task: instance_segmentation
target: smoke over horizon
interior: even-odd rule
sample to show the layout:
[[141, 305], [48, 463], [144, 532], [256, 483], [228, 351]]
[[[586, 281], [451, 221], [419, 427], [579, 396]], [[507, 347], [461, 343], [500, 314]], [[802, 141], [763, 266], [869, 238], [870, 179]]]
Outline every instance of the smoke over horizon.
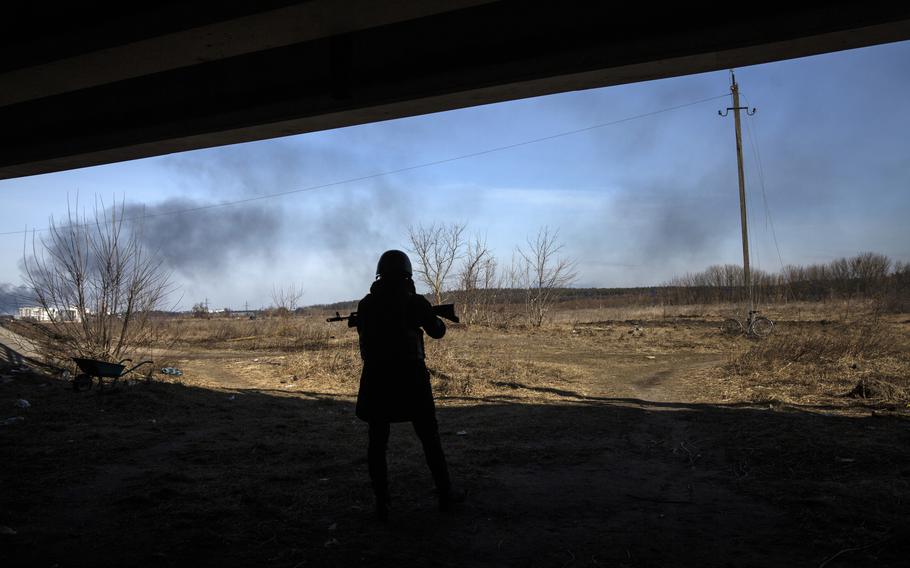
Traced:
[[29, 288], [24, 285], [17, 285], [10, 283], [0, 283], [0, 314], [14, 314], [18, 308], [30, 305], [32, 296]]

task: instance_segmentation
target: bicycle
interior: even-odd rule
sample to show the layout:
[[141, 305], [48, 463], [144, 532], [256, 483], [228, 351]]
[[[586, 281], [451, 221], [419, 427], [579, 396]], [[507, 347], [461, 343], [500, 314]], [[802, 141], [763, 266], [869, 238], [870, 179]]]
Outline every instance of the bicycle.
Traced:
[[764, 337], [770, 334], [773, 330], [774, 326], [774, 322], [765, 316], [755, 315], [759, 313], [756, 309], [749, 311], [747, 320], [743, 322], [735, 318], [729, 318], [724, 321], [721, 326], [722, 331], [728, 335], [734, 335], [745, 334], [757, 337]]

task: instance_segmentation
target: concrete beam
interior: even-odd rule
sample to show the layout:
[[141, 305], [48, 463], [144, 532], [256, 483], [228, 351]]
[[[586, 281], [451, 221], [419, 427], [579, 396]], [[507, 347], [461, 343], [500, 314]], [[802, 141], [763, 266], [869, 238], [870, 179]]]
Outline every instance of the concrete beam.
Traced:
[[[519, 98], [717, 70], [908, 39], [910, 35], [910, 8], [882, 3], [829, 3], [819, 8], [793, 8], [784, 14], [749, 15], [688, 7], [655, 12], [648, 6], [634, 7], [619, 16], [604, 3], [442, 2], [389, 2], [390, 11], [368, 9], [347, 19], [340, 11], [319, 19], [312, 10], [328, 5], [314, 1], [67, 57], [64, 62], [45, 62], [0, 75], [0, 121], [4, 126], [0, 147], [0, 178], [8, 178], [391, 119]], [[233, 44], [230, 34], [254, 23], [258, 27]], [[43, 88], [38, 67], [56, 79]], [[131, 57], [137, 60], [136, 68], [120, 69]], [[284, 22], [292, 13], [302, 21]], [[216, 29], [221, 39], [209, 43]], [[12, 80], [32, 76], [32, 82]]]

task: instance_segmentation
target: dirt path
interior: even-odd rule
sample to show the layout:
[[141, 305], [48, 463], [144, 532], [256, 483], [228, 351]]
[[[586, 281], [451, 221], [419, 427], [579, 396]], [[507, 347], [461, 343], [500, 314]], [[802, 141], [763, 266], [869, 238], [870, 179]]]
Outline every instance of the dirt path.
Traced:
[[715, 367], [727, 360], [727, 354], [719, 351], [675, 349], [617, 350], [614, 345], [599, 344], [596, 339], [576, 338], [568, 345], [564, 342], [554, 342], [552, 338], [541, 334], [522, 338], [519, 348], [515, 348], [515, 339], [509, 336], [494, 337], [492, 344], [498, 346], [500, 355], [562, 370], [561, 382], [552, 389], [554, 393], [561, 389], [570, 399], [572, 393], [584, 397], [607, 398], [632, 398], [655, 402], [690, 402], [698, 399], [700, 393], [685, 380], [693, 373]]

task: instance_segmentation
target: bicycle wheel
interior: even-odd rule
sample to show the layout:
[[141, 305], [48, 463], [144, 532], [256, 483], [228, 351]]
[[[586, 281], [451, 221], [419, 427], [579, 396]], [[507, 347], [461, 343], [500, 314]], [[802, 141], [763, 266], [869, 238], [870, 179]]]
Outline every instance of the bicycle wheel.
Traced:
[[774, 324], [771, 320], [765, 317], [757, 317], [752, 322], [750, 326], [750, 333], [758, 337], [764, 337], [770, 334], [773, 330]]
[[729, 318], [724, 320], [721, 326], [721, 329], [724, 334], [731, 335], [735, 335], [742, 334], [744, 330], [742, 323], [738, 320], [734, 318]]

